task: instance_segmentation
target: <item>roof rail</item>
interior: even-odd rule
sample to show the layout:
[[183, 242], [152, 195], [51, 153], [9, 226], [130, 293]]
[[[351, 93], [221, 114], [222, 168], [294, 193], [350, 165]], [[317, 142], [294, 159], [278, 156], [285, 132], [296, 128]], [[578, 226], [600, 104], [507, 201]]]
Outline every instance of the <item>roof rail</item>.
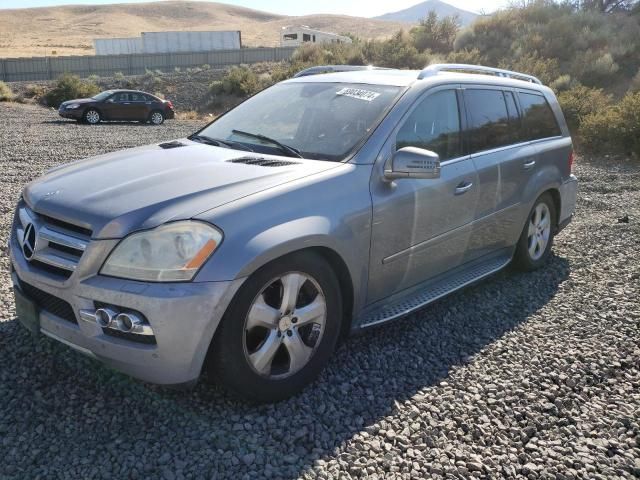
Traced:
[[542, 85], [542, 83], [537, 77], [523, 73], [507, 70], [484, 66], [465, 64], [434, 64], [427, 67], [420, 72], [418, 79], [423, 79], [430, 76], [435, 75], [442, 71], [461, 71], [471, 73], [480, 73], [522, 80]]
[[293, 77], [294, 78], [327, 73], [347, 72], [352, 71], [375, 70], [387, 70], [387, 68], [382, 67], [354, 65], [324, 65], [320, 66], [314, 66], [300, 71], [296, 73]]

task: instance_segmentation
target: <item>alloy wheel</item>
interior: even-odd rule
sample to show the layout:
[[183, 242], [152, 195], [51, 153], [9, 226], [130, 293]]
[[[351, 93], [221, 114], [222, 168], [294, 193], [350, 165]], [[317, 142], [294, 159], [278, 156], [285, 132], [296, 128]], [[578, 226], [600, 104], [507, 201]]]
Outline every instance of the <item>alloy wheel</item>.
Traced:
[[535, 208], [531, 216], [528, 229], [528, 251], [531, 259], [535, 261], [539, 259], [543, 256], [550, 238], [551, 226], [551, 215], [548, 207], [545, 202], [540, 202]]
[[245, 320], [244, 337], [244, 351], [246, 360], [259, 375], [272, 379], [280, 379], [293, 375], [307, 365], [321, 341], [325, 329], [327, 310], [325, 297], [318, 283], [310, 275], [300, 272], [288, 272], [266, 284], [253, 301]]
[[163, 123], [163, 115], [159, 112], [153, 112], [151, 116], [151, 122], [156, 125]]
[[100, 116], [98, 112], [94, 110], [90, 110], [92, 111], [87, 112], [85, 116], [86, 119], [88, 123], [93, 124], [97, 124], [100, 120]]

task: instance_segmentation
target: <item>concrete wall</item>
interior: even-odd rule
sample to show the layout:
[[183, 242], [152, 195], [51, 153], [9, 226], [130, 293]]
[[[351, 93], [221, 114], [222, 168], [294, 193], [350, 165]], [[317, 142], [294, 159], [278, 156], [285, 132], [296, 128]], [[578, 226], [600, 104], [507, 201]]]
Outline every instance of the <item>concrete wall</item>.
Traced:
[[200, 52], [118, 55], [82, 56], [15, 58], [0, 59], [0, 81], [10, 81], [51, 80], [66, 72], [85, 77], [92, 75], [111, 76], [118, 72], [128, 75], [137, 75], [144, 74], [146, 70], [172, 71], [176, 68], [188, 68], [207, 64], [214, 68], [234, 65], [287, 60], [292, 56], [295, 48], [274, 47], [276, 48], [249, 48]]

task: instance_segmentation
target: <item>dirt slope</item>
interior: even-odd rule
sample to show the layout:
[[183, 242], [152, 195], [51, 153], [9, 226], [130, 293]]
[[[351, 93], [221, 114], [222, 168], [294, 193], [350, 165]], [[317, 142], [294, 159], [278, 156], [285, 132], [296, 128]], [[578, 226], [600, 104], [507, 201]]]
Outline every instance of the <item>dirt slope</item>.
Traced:
[[365, 38], [388, 37], [404, 25], [401, 23], [337, 15], [284, 16], [231, 5], [207, 2], [167, 1], [149, 3], [84, 6], [68, 6], [22, 9], [0, 9], [0, 58], [7, 57], [58, 55], [85, 55], [94, 53], [92, 39], [99, 38], [137, 36], [144, 31], [193, 30], [241, 30], [243, 44], [249, 46], [278, 46], [280, 29], [287, 25], [305, 25], [338, 33], [349, 32]]

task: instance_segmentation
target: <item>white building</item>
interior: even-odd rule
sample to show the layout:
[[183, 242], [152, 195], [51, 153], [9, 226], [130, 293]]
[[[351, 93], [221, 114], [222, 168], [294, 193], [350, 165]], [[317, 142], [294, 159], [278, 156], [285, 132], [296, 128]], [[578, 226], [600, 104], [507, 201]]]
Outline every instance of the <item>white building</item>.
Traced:
[[294, 46], [298, 46], [304, 43], [352, 43], [351, 38], [333, 33], [325, 32], [313, 29], [307, 26], [288, 26], [282, 28], [280, 40], [281, 47]]
[[241, 49], [241, 31], [170, 31], [168, 32], [143, 32], [140, 37], [122, 38], [94, 39], [94, 44], [96, 55], [130, 54], [139, 53], [162, 53], [197, 52], [227, 49]]

